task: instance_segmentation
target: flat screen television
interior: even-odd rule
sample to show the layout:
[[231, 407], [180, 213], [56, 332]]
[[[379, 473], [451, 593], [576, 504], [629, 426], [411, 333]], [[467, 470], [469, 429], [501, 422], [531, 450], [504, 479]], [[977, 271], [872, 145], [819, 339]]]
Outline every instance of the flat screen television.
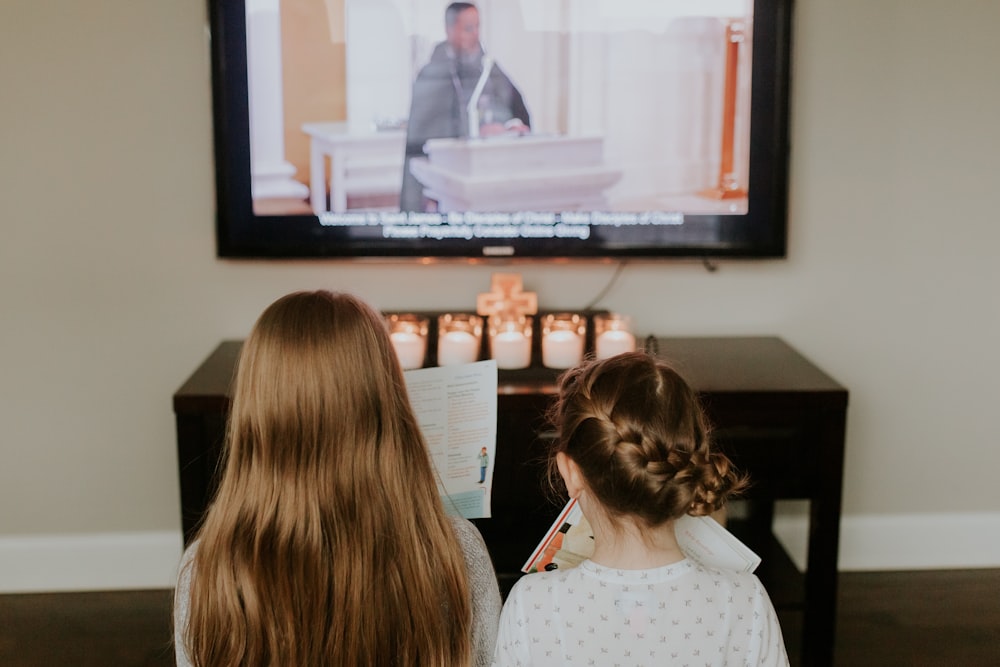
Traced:
[[217, 252], [220, 257], [301, 258], [781, 258], [786, 254], [789, 67], [792, 0], [479, 0], [473, 9], [441, 0], [209, 0], [217, 201]]

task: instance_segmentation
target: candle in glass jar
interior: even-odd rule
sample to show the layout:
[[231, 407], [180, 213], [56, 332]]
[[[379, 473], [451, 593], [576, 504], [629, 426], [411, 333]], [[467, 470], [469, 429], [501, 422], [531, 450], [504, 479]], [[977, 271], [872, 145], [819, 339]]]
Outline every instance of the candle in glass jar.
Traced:
[[599, 359], [603, 359], [623, 353], [635, 351], [635, 336], [628, 331], [619, 329], [608, 329], [597, 336], [595, 343], [595, 356]]
[[438, 365], [443, 366], [476, 362], [479, 355], [479, 339], [469, 331], [456, 330], [446, 332], [440, 336], [438, 347]]
[[553, 330], [545, 333], [542, 340], [542, 353], [543, 365], [550, 368], [567, 369], [579, 364], [583, 356], [584, 338], [575, 331], [569, 330]]
[[426, 349], [426, 337], [412, 331], [395, 331], [390, 334], [391, 340], [402, 368], [408, 370], [422, 367]]
[[492, 357], [496, 362], [498, 368], [507, 369], [527, 368], [530, 364], [531, 354], [530, 338], [520, 331], [507, 330], [494, 333], [491, 339], [491, 347]]

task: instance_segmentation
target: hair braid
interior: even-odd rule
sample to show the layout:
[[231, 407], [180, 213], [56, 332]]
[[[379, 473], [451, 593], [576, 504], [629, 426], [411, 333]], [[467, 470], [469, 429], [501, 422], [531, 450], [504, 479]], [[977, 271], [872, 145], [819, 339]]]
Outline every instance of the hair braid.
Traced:
[[640, 351], [594, 362], [565, 373], [560, 383], [560, 396], [550, 415], [559, 430], [553, 454], [562, 451], [578, 464], [590, 489], [609, 513], [636, 516], [653, 527], [685, 514], [704, 515], [716, 511], [748, 485], [745, 477], [737, 472], [724, 454], [713, 451], [707, 421], [693, 391], [670, 366]]

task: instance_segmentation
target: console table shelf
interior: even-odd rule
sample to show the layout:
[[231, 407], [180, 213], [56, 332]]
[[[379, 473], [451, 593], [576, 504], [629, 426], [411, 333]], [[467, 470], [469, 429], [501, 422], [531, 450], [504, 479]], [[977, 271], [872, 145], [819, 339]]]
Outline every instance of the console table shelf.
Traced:
[[[791, 656], [794, 665], [832, 665], [844, 446], [848, 391], [778, 337], [654, 338], [658, 354], [670, 361], [698, 392], [712, 424], [717, 442], [740, 468], [750, 473], [753, 484], [747, 496], [748, 517], [733, 524], [731, 529], [765, 559], [758, 572], [781, 615], [790, 612], [801, 616], [800, 656]], [[519, 570], [560, 508], [548, 498], [544, 481], [544, 457], [549, 437], [543, 415], [556, 391], [557, 371], [534, 367], [522, 370], [499, 371], [497, 443], [492, 502], [493, 518], [475, 521], [485, 539], [505, 592], [520, 575]], [[189, 542], [216, 486], [214, 477], [229, 407], [230, 382], [242, 342], [223, 341], [172, 397], [177, 429], [184, 541]], [[809, 500], [808, 570], [799, 574], [771, 533], [775, 500], [802, 499]]]

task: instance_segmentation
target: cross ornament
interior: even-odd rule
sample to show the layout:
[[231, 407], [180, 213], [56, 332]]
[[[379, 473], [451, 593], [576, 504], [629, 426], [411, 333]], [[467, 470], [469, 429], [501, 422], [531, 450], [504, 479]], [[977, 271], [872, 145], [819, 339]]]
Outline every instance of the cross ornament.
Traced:
[[491, 278], [491, 291], [479, 294], [477, 298], [477, 313], [484, 316], [497, 315], [504, 315], [518, 317], [522, 315], [535, 314], [537, 310], [537, 293], [523, 291], [523, 282], [520, 274], [512, 273], [494, 273]]

